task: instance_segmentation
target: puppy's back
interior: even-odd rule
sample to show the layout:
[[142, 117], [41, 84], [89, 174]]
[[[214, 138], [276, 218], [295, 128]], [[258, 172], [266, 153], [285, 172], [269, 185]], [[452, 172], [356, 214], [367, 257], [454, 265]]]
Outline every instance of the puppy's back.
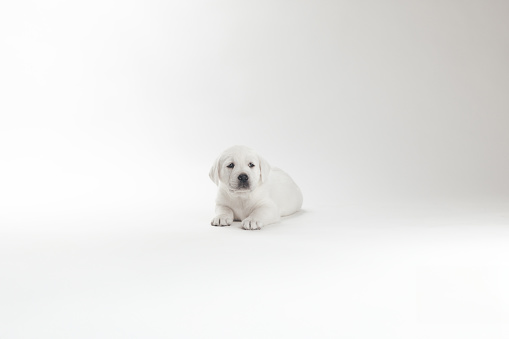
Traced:
[[289, 175], [281, 169], [273, 167], [270, 173], [269, 179], [267, 183], [269, 190], [270, 197], [276, 204], [279, 207], [281, 216], [286, 216], [295, 213], [301, 208], [303, 200], [302, 194], [299, 188]]

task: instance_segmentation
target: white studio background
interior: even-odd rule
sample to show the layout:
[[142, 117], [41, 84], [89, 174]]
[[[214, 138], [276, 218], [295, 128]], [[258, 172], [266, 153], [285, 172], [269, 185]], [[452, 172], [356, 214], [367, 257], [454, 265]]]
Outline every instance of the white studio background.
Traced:
[[[209, 166], [222, 150], [237, 143], [253, 147], [273, 164], [289, 172], [304, 192], [304, 209], [311, 213], [326, 207], [341, 213], [342, 207], [355, 205], [361, 216], [364, 204], [377, 207], [391, 202], [437, 205], [460, 203], [477, 210], [493, 211], [490, 222], [507, 226], [507, 205], [509, 197], [509, 2], [493, 1], [167, 1], [43, 1], [3, 1], [0, 8], [0, 237], [20, 233], [26, 236], [91, 232], [181, 232], [206, 230], [212, 216], [215, 187], [208, 177]], [[441, 276], [442, 268], [427, 267], [427, 276]], [[473, 273], [465, 264], [457, 272], [456, 277]], [[417, 214], [426, 219], [426, 208]], [[477, 215], [480, 226], [486, 220]]]

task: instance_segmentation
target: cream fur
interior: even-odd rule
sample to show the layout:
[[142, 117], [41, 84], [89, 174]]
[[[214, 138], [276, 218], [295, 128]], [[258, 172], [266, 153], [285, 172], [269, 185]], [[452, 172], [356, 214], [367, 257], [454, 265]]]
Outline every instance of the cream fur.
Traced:
[[[210, 170], [209, 176], [219, 188], [216, 201], [216, 215], [210, 223], [214, 226], [230, 226], [234, 220], [242, 221], [242, 228], [250, 230], [260, 229], [262, 226], [278, 222], [281, 216], [285, 216], [295, 213], [301, 208], [303, 198], [300, 190], [290, 176], [280, 169], [271, 167], [268, 162], [251, 149], [245, 146], [233, 146], [222, 153], [215, 162]], [[238, 178], [242, 173], [249, 177], [249, 188], [238, 186], [242, 184]], [[234, 168], [228, 168], [228, 164], [233, 164]], [[250, 168], [250, 164], [255, 165]]]

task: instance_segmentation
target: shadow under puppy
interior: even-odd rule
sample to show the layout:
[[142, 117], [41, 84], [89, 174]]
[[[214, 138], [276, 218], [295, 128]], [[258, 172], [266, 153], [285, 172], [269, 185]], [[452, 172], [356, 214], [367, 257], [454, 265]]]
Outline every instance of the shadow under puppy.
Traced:
[[266, 160], [261, 157], [253, 150], [245, 146], [233, 146], [222, 153], [215, 162], [210, 170], [209, 176], [218, 187], [218, 192], [216, 200], [216, 215], [210, 223], [214, 226], [229, 226], [234, 221], [242, 221], [242, 227], [247, 230], [258, 230], [263, 226], [279, 221], [280, 217], [290, 215], [296, 212], [301, 208], [303, 199], [301, 191], [289, 175], [280, 169], [271, 167]]

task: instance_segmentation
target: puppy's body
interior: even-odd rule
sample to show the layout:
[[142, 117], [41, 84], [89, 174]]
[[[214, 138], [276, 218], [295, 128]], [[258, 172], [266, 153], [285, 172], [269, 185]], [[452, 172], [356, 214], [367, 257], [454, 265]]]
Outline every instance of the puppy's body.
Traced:
[[271, 167], [266, 161], [250, 149], [244, 146], [235, 146], [223, 152], [212, 167], [210, 173], [210, 177], [219, 187], [216, 203], [216, 216], [210, 223], [215, 226], [228, 226], [235, 220], [240, 220], [244, 229], [259, 229], [264, 225], [270, 224], [279, 221], [280, 217], [296, 213], [302, 206], [302, 193], [290, 176], [280, 169]]
[[272, 168], [267, 182], [261, 185], [253, 191], [245, 193], [236, 193], [226, 189], [219, 189], [216, 204], [229, 207], [233, 212], [234, 216], [234, 220], [243, 220], [249, 216], [256, 208], [265, 205], [273, 205], [277, 210], [277, 220], [281, 216], [286, 216], [294, 213], [299, 210], [302, 204], [302, 196], [298, 187], [289, 176], [283, 171], [277, 168]]

